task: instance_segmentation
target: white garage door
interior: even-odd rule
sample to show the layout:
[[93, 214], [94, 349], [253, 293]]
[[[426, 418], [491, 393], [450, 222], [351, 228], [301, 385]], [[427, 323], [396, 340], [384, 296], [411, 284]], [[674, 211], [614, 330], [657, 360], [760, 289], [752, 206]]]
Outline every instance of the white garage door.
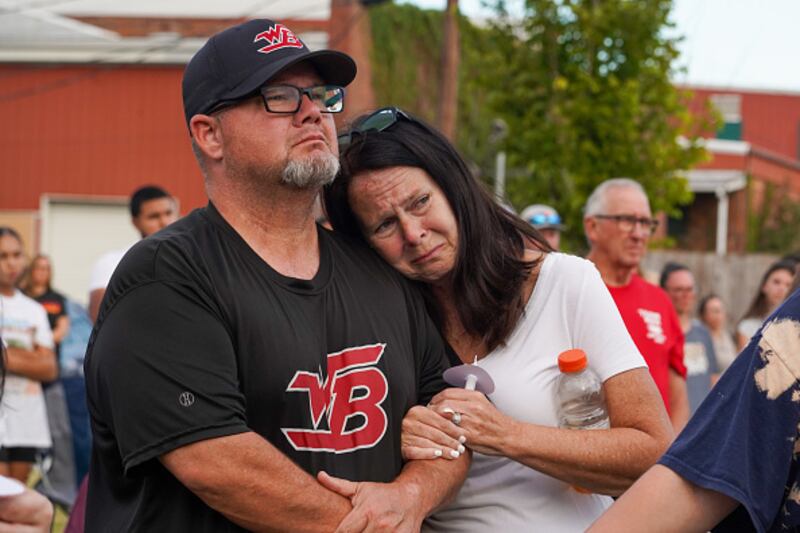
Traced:
[[88, 286], [91, 269], [94, 263], [99, 257], [107, 252], [126, 248], [140, 239], [138, 233], [132, 226], [128, 209], [128, 198], [95, 200], [91, 199], [51, 198], [45, 197], [41, 205], [42, 213], [41, 250], [52, 258], [54, 269], [53, 287], [84, 306], [88, 301]]

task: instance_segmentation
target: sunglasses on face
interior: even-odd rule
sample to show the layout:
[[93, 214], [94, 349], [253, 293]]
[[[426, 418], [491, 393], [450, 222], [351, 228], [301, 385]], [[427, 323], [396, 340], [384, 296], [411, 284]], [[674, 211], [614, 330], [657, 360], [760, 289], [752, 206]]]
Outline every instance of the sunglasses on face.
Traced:
[[337, 137], [340, 151], [342, 151], [353, 142], [353, 135], [362, 135], [368, 132], [380, 132], [384, 131], [395, 124], [400, 118], [412, 122], [417, 122], [399, 108], [395, 107], [386, 107], [377, 110], [369, 115], [358, 121], [346, 132]]

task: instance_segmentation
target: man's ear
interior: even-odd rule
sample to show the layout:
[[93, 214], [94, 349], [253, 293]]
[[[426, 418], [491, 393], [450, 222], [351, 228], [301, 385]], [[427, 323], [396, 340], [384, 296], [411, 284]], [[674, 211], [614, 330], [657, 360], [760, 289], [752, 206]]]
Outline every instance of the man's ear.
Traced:
[[220, 160], [223, 156], [223, 147], [224, 147], [221, 124], [218, 118], [207, 115], [199, 114], [193, 116], [190, 120], [189, 127], [192, 137], [200, 150], [211, 160]]
[[583, 219], [584, 230], [587, 241], [592, 242], [596, 241], [597, 225], [597, 219], [593, 217], [588, 216]]

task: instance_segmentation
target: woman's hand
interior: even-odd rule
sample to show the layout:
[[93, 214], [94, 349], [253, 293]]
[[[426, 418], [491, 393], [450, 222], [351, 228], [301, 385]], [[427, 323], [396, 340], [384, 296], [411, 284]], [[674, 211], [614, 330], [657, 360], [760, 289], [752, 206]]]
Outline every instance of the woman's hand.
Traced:
[[515, 420], [499, 411], [487, 398], [483, 393], [457, 388], [451, 388], [441, 392], [432, 399], [429, 408], [435, 411], [449, 420], [451, 424], [458, 421], [458, 427], [465, 438], [464, 444], [475, 451], [488, 455], [506, 455], [502, 448], [508, 437], [514, 433]]
[[414, 406], [407, 412], [402, 422], [401, 443], [401, 449], [404, 460], [433, 459], [441, 457], [448, 459], [458, 458], [465, 450], [463, 433], [459, 427], [430, 408], [421, 406]]

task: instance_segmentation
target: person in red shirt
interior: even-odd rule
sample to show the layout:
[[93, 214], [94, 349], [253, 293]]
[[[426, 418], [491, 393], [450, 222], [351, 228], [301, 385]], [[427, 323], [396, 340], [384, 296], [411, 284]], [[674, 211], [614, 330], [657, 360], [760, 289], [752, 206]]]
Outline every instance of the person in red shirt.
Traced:
[[659, 222], [653, 218], [646, 193], [638, 182], [625, 178], [616, 178], [600, 183], [590, 196], [584, 209], [584, 230], [591, 249], [587, 258], [594, 262], [613, 298], [632, 338], [648, 364], [650, 372], [661, 394], [676, 433], [684, 426], [689, 417], [689, 409], [683, 348], [684, 340], [678, 317], [667, 294], [660, 288], [644, 280], [638, 273], [650, 237]]

